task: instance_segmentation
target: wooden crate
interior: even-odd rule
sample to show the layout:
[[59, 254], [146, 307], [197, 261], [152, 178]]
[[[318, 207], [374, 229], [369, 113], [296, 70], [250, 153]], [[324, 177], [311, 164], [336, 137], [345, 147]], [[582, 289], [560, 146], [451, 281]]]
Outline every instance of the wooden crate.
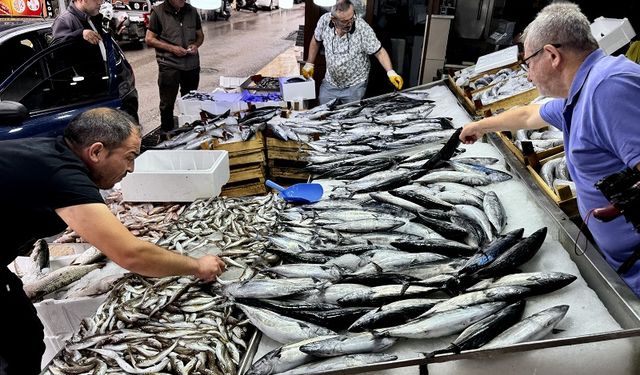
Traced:
[[251, 164], [251, 165], [234, 168], [230, 170], [230, 176], [229, 180], [227, 184], [231, 184], [239, 182], [250, 181], [254, 180], [258, 180], [263, 184], [266, 178], [265, 168], [263, 164]]
[[[577, 200], [568, 186], [563, 186], [558, 189], [557, 193], [554, 188], [548, 185], [544, 180], [539, 173], [540, 168], [535, 168], [528, 164], [527, 168], [538, 185], [548, 198], [552, 200], [557, 206], [567, 214], [567, 216], [572, 217], [579, 215], [577, 204]], [[540, 167], [551, 160], [565, 156], [563, 152], [540, 160]]]
[[215, 141], [211, 144], [205, 146], [205, 148], [217, 150], [225, 150], [229, 152], [230, 177], [228, 182], [222, 188], [221, 196], [238, 197], [265, 194], [267, 190], [264, 184], [267, 177], [266, 168], [267, 156], [266, 158], [265, 138], [262, 132], [258, 132], [254, 138], [248, 141], [226, 143], [222, 143]]
[[539, 164], [540, 160], [544, 159], [557, 154], [563, 152], [565, 146], [561, 145], [539, 152], [532, 151], [524, 152], [518, 148], [512, 139], [510, 132], [496, 132], [495, 134], [501, 139], [506, 146], [516, 157], [519, 160], [525, 165], [532, 165], [534, 168], [539, 169]]
[[270, 161], [269, 169], [271, 177], [278, 178], [284, 178], [289, 179], [302, 180], [307, 181], [312, 174], [306, 171], [301, 168], [281, 166], [275, 165]]
[[[539, 91], [535, 87], [531, 89], [483, 106], [479, 100], [475, 101], [472, 98], [474, 94], [490, 89], [495, 85], [491, 84], [479, 89], [473, 90], [461, 87], [455, 84], [455, 80], [452, 76], [448, 76], [446, 82], [450, 89], [459, 99], [465, 108], [470, 114], [485, 117], [498, 113], [516, 106], [529, 104], [533, 100], [539, 96]], [[504, 68], [516, 68], [518, 63], [490, 70], [472, 78], [471, 81], [474, 81], [486, 74], [492, 74]]]
[[303, 143], [292, 141], [284, 141], [267, 136], [266, 140], [269, 171], [269, 175], [274, 178], [281, 178], [295, 180], [299, 181], [302, 180], [306, 181], [310, 175], [304, 168], [307, 164], [306, 158], [308, 154], [309, 146]]
[[479, 101], [474, 102], [475, 111], [477, 115], [485, 117], [504, 111], [514, 107], [528, 104], [540, 95], [538, 89], [535, 87], [531, 89], [486, 105], [481, 105]]
[[252, 183], [234, 186], [229, 186], [225, 185], [222, 190], [221, 193], [222, 196], [233, 197], [240, 197], [258, 195], [263, 195], [267, 193], [267, 189], [263, 182], [256, 182]]

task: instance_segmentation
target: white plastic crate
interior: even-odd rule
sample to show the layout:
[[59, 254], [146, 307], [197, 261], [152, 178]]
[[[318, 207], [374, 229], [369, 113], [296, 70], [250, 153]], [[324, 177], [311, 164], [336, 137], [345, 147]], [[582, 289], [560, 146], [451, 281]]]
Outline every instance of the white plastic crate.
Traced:
[[177, 101], [178, 108], [180, 115], [195, 116], [199, 116], [201, 109], [201, 101], [193, 98], [189, 99], [178, 98]]
[[293, 78], [300, 78], [305, 79], [301, 76], [296, 76], [294, 77], [283, 77], [279, 79], [280, 85], [280, 92], [282, 96], [284, 101], [295, 101], [312, 99], [316, 99], [315, 85], [315, 81], [311, 79], [299, 82], [287, 82]]
[[605, 53], [610, 54], [616, 51], [631, 41], [632, 38], [636, 35], [634, 30], [627, 18], [619, 19], [599, 17], [590, 25], [592, 34], [598, 43], [599, 47], [605, 51]]
[[228, 152], [223, 150], [151, 150], [143, 153], [136, 160], [135, 171], [127, 175], [121, 182], [123, 198], [124, 201], [140, 202], [190, 202], [200, 198], [208, 198], [218, 196], [223, 185], [227, 183], [230, 177]]

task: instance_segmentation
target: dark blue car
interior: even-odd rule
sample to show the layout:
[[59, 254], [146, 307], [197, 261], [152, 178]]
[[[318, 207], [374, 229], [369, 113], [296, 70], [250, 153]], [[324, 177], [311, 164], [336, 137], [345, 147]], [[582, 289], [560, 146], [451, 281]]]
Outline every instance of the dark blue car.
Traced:
[[40, 136], [56, 136], [62, 134], [64, 128], [75, 115], [88, 109], [96, 107], [106, 107], [121, 108], [137, 118], [138, 98], [132, 69], [118, 45], [109, 37], [104, 38], [104, 49], [81, 40], [52, 44], [52, 21], [32, 22], [0, 23], [0, 140]]

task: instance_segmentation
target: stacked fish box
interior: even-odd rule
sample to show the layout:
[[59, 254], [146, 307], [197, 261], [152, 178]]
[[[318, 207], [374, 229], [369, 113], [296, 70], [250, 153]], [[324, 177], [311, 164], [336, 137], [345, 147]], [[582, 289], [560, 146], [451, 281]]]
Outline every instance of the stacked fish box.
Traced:
[[493, 69], [476, 76], [454, 79], [449, 75], [448, 84], [451, 89], [458, 97], [468, 111], [473, 115], [485, 117], [506, 110], [515, 106], [528, 104], [540, 95], [536, 87], [527, 80], [526, 72], [517, 64], [511, 64], [506, 66]]
[[217, 150], [224, 150], [229, 151], [230, 178], [227, 184], [223, 186], [221, 195], [231, 197], [238, 197], [265, 194], [267, 190], [264, 184], [266, 177], [266, 163], [267, 159], [265, 149], [265, 138], [262, 132], [258, 131], [253, 139], [242, 141], [226, 143], [215, 141], [208, 147]]
[[519, 161], [525, 165], [536, 165], [541, 160], [560, 153], [564, 151], [562, 132], [544, 127], [535, 131], [521, 130], [515, 133], [507, 131], [496, 132], [496, 134], [506, 146], [516, 157]]
[[305, 143], [299, 141], [289, 140], [286, 141], [272, 137], [267, 136], [266, 139], [269, 174], [272, 179], [281, 182], [307, 180], [311, 175], [304, 169], [308, 163], [306, 159], [308, 155], [309, 146]]
[[572, 180], [567, 169], [565, 154], [563, 152], [541, 159], [538, 163], [526, 165], [528, 170], [540, 188], [546, 195], [551, 200], [570, 217], [576, 217], [579, 215], [577, 205], [577, 200], [575, 190], [575, 185]]
[[515, 133], [509, 132], [495, 132], [497, 136], [521, 163], [526, 166], [533, 178], [548, 198], [570, 217], [574, 217], [578, 215], [575, 189], [568, 173], [564, 156], [563, 136], [562, 132], [554, 128], [544, 127], [536, 130], [519, 130]]

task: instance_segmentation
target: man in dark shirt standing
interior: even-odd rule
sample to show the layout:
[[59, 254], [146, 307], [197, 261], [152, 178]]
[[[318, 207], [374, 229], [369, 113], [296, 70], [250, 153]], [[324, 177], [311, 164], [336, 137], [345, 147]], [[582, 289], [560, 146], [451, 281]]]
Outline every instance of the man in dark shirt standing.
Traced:
[[[60, 233], [68, 226], [117, 264], [132, 272], [151, 277], [161, 277], [175, 275], [191, 275], [204, 280], [213, 280], [226, 266], [217, 256], [205, 255], [197, 259], [176, 253], [137, 238], [115, 217], [103, 200], [98, 189], [110, 189], [128, 173], [133, 171], [135, 158], [140, 153], [141, 127], [123, 111], [109, 108], [98, 108], [84, 112], [74, 119], [65, 130], [63, 138], [36, 138], [0, 141], [0, 205], [11, 217], [0, 228], [3, 245], [0, 249], [0, 329], [3, 334], [0, 344], [0, 375], [30, 375], [40, 373], [41, 358], [45, 350], [43, 328], [32, 303], [25, 293], [21, 280], [6, 267], [26, 249], [30, 249], [35, 240]], [[10, 336], [9, 332], [20, 332]]]
[[167, 0], [153, 8], [145, 40], [148, 46], [155, 48], [157, 61], [159, 66], [158, 85], [159, 85], [161, 125], [162, 130], [169, 131], [174, 128], [173, 110], [178, 91], [184, 96], [190, 91], [197, 89], [199, 84], [200, 65], [198, 51], [204, 40], [200, 17], [195, 8], [181, 0]]
[[102, 0], [74, 0], [69, 4], [68, 8], [55, 19], [53, 26], [53, 33], [54, 43], [81, 38], [94, 45], [103, 40], [98, 30], [101, 26], [101, 16], [99, 12]]

